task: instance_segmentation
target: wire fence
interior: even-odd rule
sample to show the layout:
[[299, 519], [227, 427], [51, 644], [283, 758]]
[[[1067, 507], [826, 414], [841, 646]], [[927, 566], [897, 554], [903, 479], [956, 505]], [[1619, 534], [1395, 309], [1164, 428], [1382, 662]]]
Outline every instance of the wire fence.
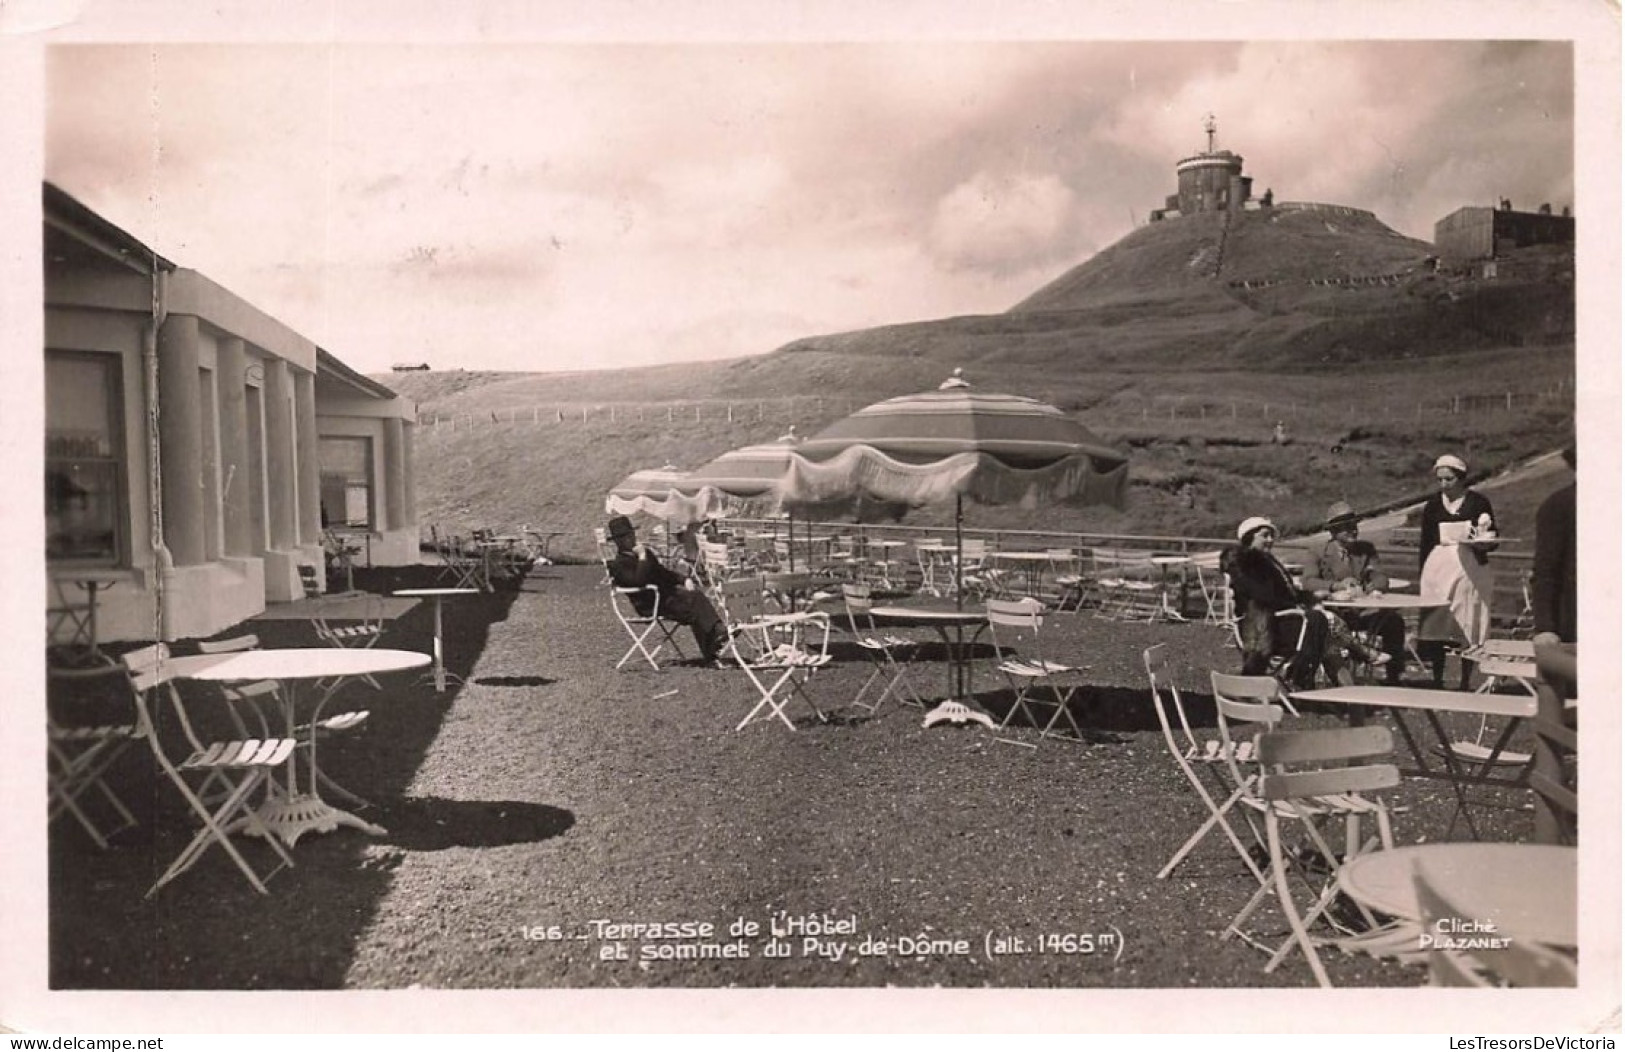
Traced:
[[[1414, 420], [1465, 414], [1524, 414], [1550, 406], [1572, 406], [1573, 384], [1568, 379], [1541, 390], [1459, 394], [1441, 399], [1394, 401], [1373, 406], [1364, 398], [1359, 405], [1162, 395], [1136, 399], [1119, 397], [1108, 403], [1089, 405], [1062, 400], [1060, 409], [1085, 413], [1092, 425], [1107, 428], [1163, 420], [1208, 421], [1259, 421], [1368, 422]], [[450, 413], [420, 412], [417, 421], [422, 433], [521, 425], [541, 428], [585, 425], [766, 422], [789, 426], [846, 415], [870, 403], [854, 400], [804, 396], [753, 400], [714, 400], [647, 403], [619, 402], [555, 403]]]

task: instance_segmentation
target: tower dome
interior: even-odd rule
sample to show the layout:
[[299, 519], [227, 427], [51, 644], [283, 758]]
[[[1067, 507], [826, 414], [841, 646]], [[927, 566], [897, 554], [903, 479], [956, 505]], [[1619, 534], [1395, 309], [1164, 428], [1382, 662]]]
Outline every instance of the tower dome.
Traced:
[[1251, 178], [1243, 175], [1243, 157], [1233, 152], [1216, 148], [1216, 120], [1211, 113], [1203, 121], [1207, 136], [1207, 150], [1178, 160], [1176, 167], [1178, 192], [1166, 198], [1164, 208], [1151, 214], [1153, 220], [1200, 213], [1242, 209], [1251, 196]]

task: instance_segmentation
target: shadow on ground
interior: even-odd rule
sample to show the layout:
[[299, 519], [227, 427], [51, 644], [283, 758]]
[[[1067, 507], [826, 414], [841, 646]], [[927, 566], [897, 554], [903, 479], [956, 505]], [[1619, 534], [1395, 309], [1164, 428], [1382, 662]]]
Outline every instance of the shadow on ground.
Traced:
[[[138, 744], [120, 759], [108, 778], [139, 824], [112, 837], [107, 850], [99, 850], [69, 818], [51, 824], [49, 843], [49, 983], [57, 989], [267, 989], [335, 988], [343, 985], [354, 947], [389, 887], [393, 853], [525, 843], [555, 837], [574, 824], [570, 812], [546, 805], [511, 801], [461, 801], [406, 797], [406, 790], [456, 698], [456, 686], [438, 695], [429, 681], [404, 674], [380, 677], [380, 690], [354, 681], [341, 686], [328, 710], [365, 707], [371, 716], [359, 729], [322, 742], [322, 765], [361, 797], [390, 803], [357, 809], [359, 815], [388, 829], [376, 839], [348, 832], [306, 834], [292, 852], [296, 873], [273, 871], [278, 862], [268, 846], [236, 837], [250, 866], [270, 876], [267, 896], [257, 893], [221, 850], [211, 847], [193, 868], [146, 898], [150, 886], [191, 837], [196, 825], [144, 746]], [[458, 679], [468, 679], [495, 623], [505, 619], [519, 589], [455, 598], [444, 610], [445, 665]], [[54, 681], [48, 686], [53, 712], [68, 711], [78, 718], [97, 710], [108, 720], [129, 719], [128, 687], [120, 675], [90, 680]], [[432, 649], [433, 607], [422, 603], [386, 626], [379, 646], [428, 652]], [[313, 629], [302, 621], [250, 621], [218, 634], [220, 638], [254, 631], [265, 647], [316, 646]], [[435, 567], [357, 570], [356, 587], [378, 593], [439, 584]], [[189, 712], [207, 711], [206, 685], [185, 684]], [[232, 736], [216, 714], [202, 729], [206, 735]], [[191, 640], [172, 644], [177, 654], [195, 652]], [[277, 924], [260, 923], [267, 911], [275, 911]]]

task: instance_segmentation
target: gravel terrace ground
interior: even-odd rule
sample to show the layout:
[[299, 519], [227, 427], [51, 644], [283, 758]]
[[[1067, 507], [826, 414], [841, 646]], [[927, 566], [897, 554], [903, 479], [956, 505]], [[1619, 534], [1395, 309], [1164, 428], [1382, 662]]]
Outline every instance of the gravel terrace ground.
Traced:
[[[1066, 612], [1048, 622], [1091, 671], [1079, 716], [1098, 741], [1077, 745], [1016, 728], [1008, 745], [977, 725], [922, 728], [919, 710], [890, 703], [871, 719], [847, 705], [869, 667], [850, 642], [812, 685], [832, 721], [733, 727], [757, 697], [741, 672], [688, 666], [614, 671], [627, 641], [611, 614], [599, 567], [540, 567], [518, 589], [449, 602], [448, 665], [468, 682], [440, 696], [408, 672], [345, 687], [339, 701], [372, 710], [365, 728], [323, 745], [323, 769], [376, 804], [363, 813], [389, 830], [379, 838], [348, 830], [306, 836], [260, 898], [218, 850], [149, 899], [142, 894], [190, 834], [173, 793], [155, 781], [147, 754], [129, 753], [116, 775], [142, 822], [100, 852], [68, 821], [51, 827], [49, 981], [57, 989], [287, 989], [609, 987], [1303, 987], [1314, 982], [1300, 954], [1269, 975], [1258, 950], [1219, 935], [1254, 883], [1220, 838], [1211, 838], [1167, 881], [1155, 873], [1204, 813], [1163, 748], [1140, 659], [1145, 646], [1166, 641], [1186, 700], [1213, 725], [1206, 671], [1238, 666], [1224, 629], [1198, 624], [1122, 624]], [[1409, 781], [1393, 793], [1400, 840], [1442, 839], [1452, 807], [1448, 787]], [[1421, 968], [1332, 953], [1325, 960], [1339, 986], [1417, 986], [1426, 980]], [[844, 955], [821, 955], [795, 933], [784, 957], [769, 956], [773, 922], [805, 928], [806, 917], [842, 922]], [[689, 922], [714, 924], [712, 936], [658, 940], [612, 932], [598, 923]], [[387, 627], [382, 646], [427, 651], [431, 613], [424, 604]], [[1529, 811], [1478, 809], [1494, 839], [1527, 839]], [[311, 630], [299, 621], [250, 624], [268, 645], [312, 645]], [[361, 573], [357, 584], [377, 590], [431, 583], [432, 569]], [[998, 714], [1011, 703], [985, 661], [977, 677], [978, 699]], [[703, 943], [743, 946], [748, 958], [671, 960]], [[916, 669], [916, 682], [930, 693], [943, 682], [941, 662]], [[1000, 938], [1019, 940], [1028, 952], [988, 954]], [[1258, 926], [1278, 936], [1286, 927], [1272, 907]], [[268, 849], [250, 843], [250, 858], [264, 864]]]

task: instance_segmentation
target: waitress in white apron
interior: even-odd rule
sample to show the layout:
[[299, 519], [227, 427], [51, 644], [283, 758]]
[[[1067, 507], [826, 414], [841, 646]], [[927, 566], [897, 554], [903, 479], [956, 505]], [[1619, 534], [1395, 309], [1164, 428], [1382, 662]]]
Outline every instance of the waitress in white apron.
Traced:
[[[1496, 545], [1483, 542], [1497, 535], [1492, 504], [1482, 494], [1467, 487], [1465, 461], [1449, 454], [1439, 457], [1432, 468], [1438, 489], [1423, 505], [1420, 544], [1420, 595], [1445, 600], [1449, 605], [1423, 611], [1418, 633], [1419, 656], [1431, 666], [1434, 688], [1443, 688], [1446, 648], [1479, 645], [1488, 637], [1493, 580], [1488, 554]], [[1471, 662], [1461, 663], [1460, 690], [1470, 689]]]

